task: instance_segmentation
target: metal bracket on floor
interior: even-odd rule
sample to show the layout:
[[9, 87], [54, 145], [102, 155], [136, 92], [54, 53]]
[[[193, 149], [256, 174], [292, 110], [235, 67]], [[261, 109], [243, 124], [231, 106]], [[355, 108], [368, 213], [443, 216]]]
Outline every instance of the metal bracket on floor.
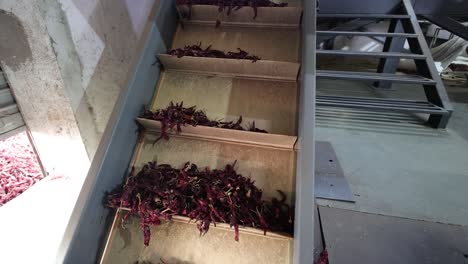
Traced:
[[352, 192], [346, 179], [335, 152], [330, 142], [324, 142], [316, 141], [315, 170], [315, 194], [316, 198], [327, 199], [350, 202], [355, 202]]

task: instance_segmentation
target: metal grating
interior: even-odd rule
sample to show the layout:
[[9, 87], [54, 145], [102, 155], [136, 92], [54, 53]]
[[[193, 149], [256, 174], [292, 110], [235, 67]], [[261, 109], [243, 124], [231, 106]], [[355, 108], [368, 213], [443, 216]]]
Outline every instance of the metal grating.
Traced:
[[350, 97], [328, 96], [317, 96], [317, 104], [323, 106], [353, 108], [361, 108], [366, 109], [371, 107], [374, 111], [386, 111], [410, 113], [437, 114], [445, 114], [448, 112], [442, 108], [435, 105], [429, 102], [418, 101], [395, 100], [376, 98], [368, 98]]
[[[388, 32], [378, 32], [358, 31], [365, 24], [359, 23], [359, 19], [347, 22], [346, 27], [336, 26], [333, 30], [323, 31], [317, 31], [317, 35], [333, 37], [340, 36], [352, 36], [385, 37], [383, 52], [372, 52], [337, 50], [330, 49], [317, 51], [317, 56], [323, 55], [332, 56], [378, 58], [379, 62], [376, 72], [365, 72], [343, 71], [317, 70], [317, 79], [327, 79], [357, 81], [372, 81], [376, 87], [383, 89], [390, 88], [393, 83], [405, 83], [422, 85], [428, 101], [395, 100], [380, 98], [361, 98], [341, 96], [317, 96], [317, 106], [367, 109], [376, 112], [386, 111], [391, 112], [420, 113], [429, 114], [428, 124], [435, 128], [445, 128], [453, 110], [444, 86], [437, 71], [429, 49], [410, 0], [402, 0], [393, 13], [377, 15], [368, 14], [322, 14], [318, 17], [331, 19], [356, 18], [363, 18], [366, 22], [373, 18], [375, 23], [382, 19], [390, 20]], [[417, 68], [417, 75], [395, 74], [400, 59], [413, 59]], [[410, 53], [404, 53], [404, 45], [407, 40], [410, 48]], [[346, 31], [336, 30], [344, 27]], [[329, 39], [324, 37], [320, 40], [325, 41]]]
[[359, 51], [337, 50], [317, 50], [316, 54], [322, 55], [341, 56], [350, 56], [361, 57], [384, 58], [398, 58], [423, 60], [427, 59], [425, 58], [427, 57], [421, 54], [417, 54], [397, 52], [369, 52]]
[[342, 71], [335, 71], [321, 70], [317, 70], [317, 77], [324, 79], [334, 79], [351, 80], [374, 81], [379, 81], [383, 80], [395, 82], [406, 83], [421, 84], [434, 85], [435, 81], [427, 78], [415, 75], [404, 75], [381, 73], [362, 72]]

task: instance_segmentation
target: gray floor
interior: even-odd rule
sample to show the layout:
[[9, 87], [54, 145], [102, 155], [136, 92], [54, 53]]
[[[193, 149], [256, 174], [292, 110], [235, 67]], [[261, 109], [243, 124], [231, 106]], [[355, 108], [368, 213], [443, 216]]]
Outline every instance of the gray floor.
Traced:
[[[446, 85], [455, 110], [447, 130], [438, 130], [425, 126], [424, 121], [428, 117], [395, 113], [374, 113], [366, 111], [319, 107], [317, 111], [316, 140], [331, 142], [353, 193], [356, 203], [350, 203], [320, 199], [316, 200], [319, 205], [339, 209], [349, 209], [342, 212], [322, 217], [325, 237], [329, 239], [326, 246], [331, 247], [330, 241], [347, 240], [349, 248], [330, 252], [331, 263], [385, 263], [375, 261], [371, 257], [377, 254], [373, 248], [376, 242], [388, 248], [395, 248], [394, 254], [398, 255], [399, 244], [404, 242], [414, 250], [405, 250], [405, 256], [427, 254], [437, 256], [440, 252], [432, 250], [433, 244], [427, 248], [417, 244], [423, 238], [415, 235], [409, 239], [392, 236], [393, 228], [403, 224], [401, 218], [412, 220], [424, 220], [405, 225], [406, 231], [416, 233], [427, 224], [442, 223], [444, 227], [437, 226], [437, 235], [447, 240], [453, 226], [468, 226], [468, 87]], [[356, 82], [344, 82], [329, 80], [318, 80], [318, 94], [323, 95], [373, 96], [380, 97], [414, 99], [424, 99], [423, 88], [407, 85], [394, 85], [392, 90], [384, 92], [375, 90], [368, 84]], [[360, 254], [369, 254], [369, 261], [357, 262], [342, 262], [345, 253], [360, 245], [354, 241], [362, 241]], [[435, 257], [433, 262], [401, 262], [395, 261], [387, 263], [467, 263], [465, 262], [438, 262]], [[368, 240], [355, 240], [358, 235], [370, 236]], [[386, 224], [383, 232], [378, 225], [382, 220]], [[464, 239], [457, 240], [468, 245], [465, 228]], [[349, 210], [353, 211], [360, 216], [349, 215]], [[386, 219], [379, 220], [376, 215], [380, 215]], [[348, 234], [341, 233], [345, 226]], [[347, 222], [351, 217], [355, 217], [355, 221]], [[365, 221], [370, 221], [368, 227]], [[333, 258], [340, 260], [333, 262]]]
[[[319, 205], [329, 205], [337, 208], [350, 209], [364, 212], [461, 225], [468, 225], [468, 99], [465, 103], [457, 99], [458, 102], [454, 103], [455, 112], [447, 130], [438, 130], [425, 126], [422, 118], [395, 113], [377, 114], [368, 112], [326, 108], [319, 108], [317, 120], [317, 141], [331, 141], [356, 200], [355, 204], [322, 200], [318, 200]], [[349, 94], [365, 96], [375, 93], [370, 86], [360, 83], [334, 83], [330, 81], [325, 83], [319, 81], [318, 88], [320, 94]], [[388, 93], [390, 97], [420, 98], [422, 89], [401, 85]], [[457, 88], [456, 98], [461, 98], [468, 93], [468, 88]]]
[[468, 263], [468, 227], [465, 227], [392, 217], [369, 214], [348, 210], [320, 207], [319, 209], [322, 221], [322, 225], [329, 254], [329, 260], [331, 264], [338, 263], [346, 263], [413, 264], [419, 263], [430, 264], [459, 264]]

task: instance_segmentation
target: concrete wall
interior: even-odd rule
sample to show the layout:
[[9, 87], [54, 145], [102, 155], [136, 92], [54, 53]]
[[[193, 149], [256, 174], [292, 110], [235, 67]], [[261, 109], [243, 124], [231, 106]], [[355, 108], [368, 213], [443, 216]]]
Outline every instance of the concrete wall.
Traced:
[[57, 59], [78, 124], [89, 156], [93, 157], [120, 91], [125, 84], [131, 69], [131, 63], [137, 53], [137, 48], [142, 39], [143, 31], [152, 12], [154, 13], [159, 4], [159, 0], [85, 0], [45, 0], [45, 15], [48, 32], [52, 40]]
[[41, 2], [35, 1], [1, 0], [0, 5], [0, 62], [10, 84], [26, 123], [29, 128], [47, 174], [73, 177], [78, 176], [85, 177], [89, 164], [89, 160], [86, 154], [77, 123], [75, 122], [73, 110], [70, 103], [51, 44], [43, 18], [40, 12]]
[[[74, 218], [79, 218], [81, 212], [71, 217], [80, 193], [87, 191], [85, 181], [96, 182], [97, 178], [87, 177], [91, 159], [95, 152], [120, 91], [127, 86], [127, 80], [131, 77], [142, 48], [141, 43], [149, 34], [150, 24], [155, 21], [154, 15], [160, 2], [156, 0], [43, 0], [39, 1], [21, 0], [0, 0], [0, 63], [8, 79], [32, 136], [45, 170], [49, 176], [0, 209], [0, 246], [3, 250], [1, 263], [55, 263], [63, 238], [67, 237], [66, 228]], [[131, 155], [131, 151], [101, 152], [101, 156], [125, 157]], [[120, 131], [127, 130], [138, 110], [128, 114], [127, 126], [117, 128]], [[149, 100], [147, 94], [151, 94], [154, 87], [138, 85], [147, 91], [139, 101]], [[116, 161], [111, 166], [120, 172], [127, 163]], [[133, 127], [123, 141], [131, 145], [128, 140], [136, 135]], [[94, 202], [100, 204], [103, 192], [96, 192], [99, 197]], [[102, 148], [106, 148], [107, 142], [102, 142]], [[155, 68], [154, 79], [158, 75]], [[149, 54], [148, 61], [154, 58]], [[113, 135], [113, 128], [108, 134]], [[118, 176], [114, 181], [120, 181]], [[116, 175], [111, 173], [110, 178]]]
[[[0, 211], [0, 248], [2, 248], [2, 263], [53, 263], [58, 248], [82, 184], [89, 169], [90, 163], [61, 73], [47, 30], [43, 15], [40, 11], [42, 7], [43, 1], [15, 0], [0, 0], [0, 64], [6, 75], [31, 134], [46, 173], [49, 176], [9, 203], [3, 206]], [[26, 255], [24, 248], [28, 249]]]
[[[17, 92], [18, 97], [24, 95], [20, 86], [29, 83], [40, 84], [36, 82], [18, 78], [25, 69], [20, 71], [20, 65], [30, 65], [29, 75], [44, 79], [49, 77], [59, 83], [57, 87], [61, 94], [54, 92], [53, 96], [43, 93], [46, 99], [63, 96], [68, 109], [62, 114], [79, 128], [79, 134], [85, 145], [89, 158], [93, 157], [120, 91], [125, 84], [131, 69], [131, 63], [137, 53], [137, 48], [142, 39], [142, 35], [149, 18], [159, 5], [160, 0], [53, 0], [33, 1], [21, 0], [17, 1], [4, 0], [0, 1], [0, 10], [4, 10], [2, 17], [2, 42], [0, 52], [0, 60], [4, 63], [7, 75]], [[38, 119], [31, 118], [34, 113], [27, 110], [28, 106], [24, 102], [23, 106], [27, 121], [31, 123]], [[35, 53], [42, 58], [31, 59]], [[36, 96], [33, 91], [29, 96]], [[16, 82], [22, 80], [22, 85]], [[21, 42], [25, 45], [16, 45]], [[39, 68], [40, 65], [48, 68]], [[74, 133], [72, 128], [70, 133]]]
[[155, 13], [159, 5], [159, 0], [46, 0], [40, 1], [18, 0], [0, 0], [0, 63], [10, 84], [27, 126], [30, 130], [39, 155], [47, 174], [79, 178], [84, 178], [101, 138], [120, 91], [126, 84], [142, 39], [144, 28], [150, 23], [148, 18]]

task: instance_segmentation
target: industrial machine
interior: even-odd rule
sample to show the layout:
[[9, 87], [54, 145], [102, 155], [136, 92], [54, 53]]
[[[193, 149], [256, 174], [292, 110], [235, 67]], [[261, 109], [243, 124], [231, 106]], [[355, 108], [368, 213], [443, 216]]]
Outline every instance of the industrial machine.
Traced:
[[[76, 225], [66, 257], [66, 263], [192, 263], [313, 263], [318, 252], [314, 251], [319, 240], [315, 231], [314, 159], [315, 155], [314, 130], [315, 106], [365, 109], [377, 112], [396, 112], [426, 114], [430, 125], [436, 128], [444, 128], [449, 121], [452, 110], [447, 94], [438, 74], [417, 19], [417, 14], [457, 15], [458, 11], [468, 6], [467, 1], [443, 1], [418, 1], [413, 4], [410, 0], [366, 1], [321, 0], [319, 5], [314, 1], [290, 1], [288, 7], [259, 7], [256, 19], [252, 19], [252, 10], [244, 8], [229, 15], [219, 12], [217, 7], [193, 6], [189, 10], [175, 7], [175, 1], [161, 1], [154, 23], [132, 78], [120, 97], [93, 163], [73, 217]], [[213, 168], [218, 168], [237, 159], [238, 170], [254, 179], [268, 196], [279, 188], [287, 194], [289, 205], [295, 207], [294, 234], [287, 235], [250, 228], [240, 228], [240, 242], [234, 241], [232, 227], [220, 224], [201, 237], [193, 224], [185, 218], [176, 218], [152, 229], [153, 237], [150, 246], [143, 245], [143, 234], [137, 218], [129, 218], [125, 227], [121, 225], [121, 217], [125, 214], [125, 207], [115, 210], [104, 207], [103, 202], [104, 194], [123, 182], [134, 166], [138, 170], [146, 163], [153, 160], [178, 167], [188, 161]], [[171, 133], [171, 139], [155, 141], [163, 129], [158, 123], [138, 120], [143, 129], [138, 131], [136, 121], [145, 105], [151, 109], [164, 108], [172, 101], [183, 101], [187, 106], [194, 105], [215, 113], [217, 118], [228, 119], [239, 115], [272, 133], [264, 135], [252, 132], [224, 131], [198, 127], [182, 129], [179, 133]], [[388, 89], [393, 82], [423, 85], [427, 100], [394, 99], [341, 96], [316, 96], [316, 79], [360, 80], [373, 82], [377, 89]], [[167, 56], [169, 50], [200, 42], [222, 50], [234, 50], [241, 48], [262, 58], [255, 62], [224, 59]], [[380, 60], [376, 72], [336, 71], [316, 70], [316, 56], [372, 57]], [[384, 48], [382, 52], [367, 52], [324, 49], [316, 50], [317, 45], [338, 36], [357, 36], [384, 37]], [[418, 75], [401, 75], [395, 73], [398, 62], [402, 58], [415, 60]], [[369, 23], [382, 20], [390, 20], [388, 32], [369, 32], [356, 30]], [[323, 30], [316, 30], [316, 22], [323, 18], [332, 26]], [[403, 49], [406, 39], [409, 44], [409, 53]]]

